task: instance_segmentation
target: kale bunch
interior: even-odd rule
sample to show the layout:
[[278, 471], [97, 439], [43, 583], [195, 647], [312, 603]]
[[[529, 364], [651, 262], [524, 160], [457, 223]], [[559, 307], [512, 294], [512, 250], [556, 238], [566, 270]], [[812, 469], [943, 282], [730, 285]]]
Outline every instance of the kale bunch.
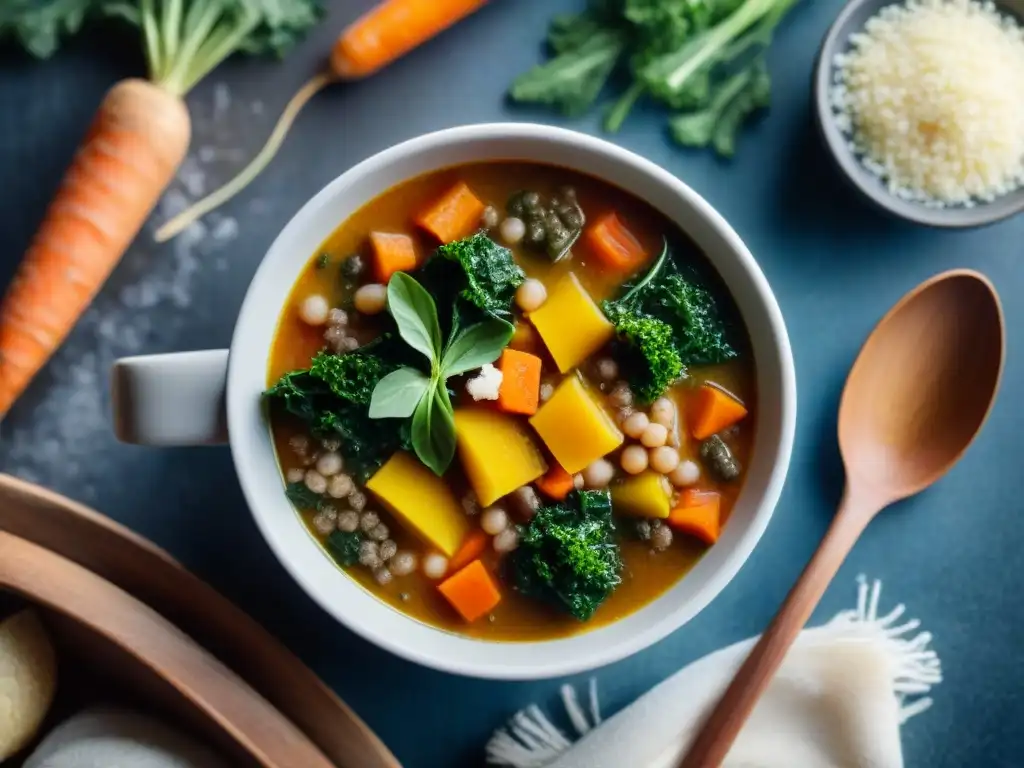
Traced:
[[629, 383], [641, 401], [650, 402], [657, 398], [675, 381], [685, 375], [688, 366], [719, 364], [738, 357], [738, 352], [729, 338], [731, 334], [710, 291], [693, 277], [688, 279], [682, 275], [666, 243], [662, 253], [646, 275], [616, 300], [603, 302], [603, 310], [616, 329], [618, 336], [617, 352], [624, 370], [630, 371]]
[[540, 508], [528, 524], [520, 527], [520, 544], [507, 560], [507, 576], [517, 591], [561, 608], [579, 620], [586, 621], [621, 582], [622, 561], [618, 545], [615, 540], [610, 497], [608, 491], [572, 491], [563, 503], [550, 505]]
[[623, 72], [628, 85], [605, 114], [605, 130], [617, 132], [639, 98], [647, 96], [680, 113], [670, 121], [670, 135], [683, 146], [712, 147], [720, 156], [733, 156], [737, 134], [748, 117], [770, 103], [770, 82], [762, 55], [771, 42], [775, 28], [796, 0], [591, 0], [584, 12], [553, 18], [546, 38], [553, 57], [516, 78], [508, 91], [513, 101], [550, 106], [570, 116], [585, 113], [593, 106], [616, 71]]

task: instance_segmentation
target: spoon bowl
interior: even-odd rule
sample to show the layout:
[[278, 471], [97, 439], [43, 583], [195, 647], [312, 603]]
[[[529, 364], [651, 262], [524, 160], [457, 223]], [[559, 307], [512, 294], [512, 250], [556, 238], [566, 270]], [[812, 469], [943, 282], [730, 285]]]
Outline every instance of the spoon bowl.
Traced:
[[849, 483], [876, 492], [886, 504], [914, 494], [936, 481], [960, 458], [988, 416], [1001, 377], [1004, 341], [1002, 308], [991, 282], [982, 275], [971, 270], [955, 270], [935, 276], [909, 293], [886, 315], [864, 345], [850, 373], [840, 405], [838, 436]]
[[889, 504], [925, 489], [947, 472], [966, 450], [982, 426], [992, 406], [1000, 382], [1004, 353], [1004, 319], [997, 293], [985, 276], [971, 270], [954, 270], [934, 276], [911, 291], [885, 315], [866, 342], [852, 368], [840, 402], [838, 436], [847, 476], [844, 498], [826, 535], [772, 622], [752, 650], [704, 724], [681, 764], [681, 768], [718, 768], [744, 724], [843, 561], [871, 519]]

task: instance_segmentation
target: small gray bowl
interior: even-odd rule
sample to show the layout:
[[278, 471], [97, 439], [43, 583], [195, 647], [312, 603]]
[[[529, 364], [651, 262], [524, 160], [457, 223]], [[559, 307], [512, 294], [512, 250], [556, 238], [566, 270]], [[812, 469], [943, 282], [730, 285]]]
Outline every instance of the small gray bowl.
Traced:
[[[924, 225], [943, 228], [968, 228], [991, 224], [1024, 211], [1024, 188], [1017, 189], [988, 203], [978, 203], [972, 207], [935, 208], [900, 198], [890, 192], [878, 177], [866, 169], [850, 147], [848, 139], [837, 126], [829, 95], [833, 80], [835, 55], [847, 51], [850, 35], [863, 29], [868, 19], [894, 0], [850, 0], [833, 24], [824, 39], [818, 55], [814, 76], [815, 119], [824, 141], [844, 176], [873, 203], [895, 216]], [[1024, 22], [1024, 0], [997, 0], [996, 4], [1001, 11], [1012, 14]]]

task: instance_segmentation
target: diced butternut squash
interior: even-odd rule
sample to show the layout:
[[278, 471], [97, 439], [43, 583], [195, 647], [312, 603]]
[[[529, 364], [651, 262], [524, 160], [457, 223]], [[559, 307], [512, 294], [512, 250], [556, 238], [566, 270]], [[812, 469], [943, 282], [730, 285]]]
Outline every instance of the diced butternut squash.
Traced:
[[731, 426], [747, 416], [747, 409], [731, 394], [716, 386], [705, 384], [699, 388], [689, 408], [688, 418], [694, 438], [703, 440]]
[[470, 527], [464, 511], [446, 482], [435, 474], [409, 453], [399, 452], [390, 458], [367, 482], [366, 486], [398, 520], [407, 526], [409, 530], [450, 557], [456, 553], [469, 531]]
[[570, 474], [560, 465], [555, 463], [542, 478], [536, 481], [537, 488], [545, 495], [554, 500], [563, 500], [574, 487], [574, 477]]
[[461, 463], [481, 505], [485, 507], [518, 488], [534, 481], [545, 473], [547, 466], [539, 450], [518, 418], [489, 409], [468, 408], [455, 410], [456, 439]]
[[440, 592], [467, 622], [472, 622], [491, 612], [500, 603], [501, 595], [493, 578], [478, 558], [438, 585]]
[[610, 416], [590, 393], [578, 376], [569, 376], [559, 385], [552, 396], [530, 419], [530, 423], [540, 436], [558, 463], [570, 474], [579, 472], [591, 463], [618, 448], [624, 442], [624, 436]]
[[529, 318], [539, 333], [560, 371], [566, 373], [604, 346], [613, 336], [614, 328], [572, 272], [556, 282], [543, 306], [529, 314]]
[[721, 528], [720, 511], [721, 497], [717, 492], [688, 489], [681, 494], [678, 505], [671, 511], [667, 520], [668, 525], [678, 532], [696, 537], [709, 545], [715, 543], [720, 536]]
[[478, 199], [464, 182], [459, 182], [431, 207], [425, 211], [416, 219], [416, 223], [443, 244], [457, 240], [470, 234], [478, 228], [485, 205]]
[[614, 212], [610, 212], [592, 223], [585, 231], [585, 240], [594, 255], [602, 264], [616, 271], [626, 272], [638, 269], [646, 259], [647, 255], [642, 245], [623, 223]]
[[665, 476], [650, 470], [648, 470], [637, 475], [625, 478], [611, 486], [611, 493], [613, 509], [616, 514], [625, 514], [640, 517], [659, 518], [663, 519], [669, 517], [670, 509], [671, 487]]
[[542, 363], [540, 358], [529, 353], [507, 348], [502, 351], [498, 366], [502, 374], [502, 379], [499, 390], [498, 405], [501, 410], [507, 413], [530, 415], [536, 413], [538, 406]]
[[369, 238], [373, 255], [374, 276], [379, 283], [387, 284], [393, 274], [400, 271], [410, 271], [415, 269], [417, 265], [417, 256], [412, 238], [407, 235], [378, 232], [371, 232]]

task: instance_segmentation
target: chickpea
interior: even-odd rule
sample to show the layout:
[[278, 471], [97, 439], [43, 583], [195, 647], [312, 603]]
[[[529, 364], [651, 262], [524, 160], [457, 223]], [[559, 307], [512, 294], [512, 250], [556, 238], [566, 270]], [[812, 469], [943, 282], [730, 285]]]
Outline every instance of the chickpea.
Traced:
[[676, 415], [676, 408], [673, 402], [669, 398], [661, 397], [654, 401], [650, 408], [650, 417], [652, 422], [660, 424], [668, 429], [674, 426]]
[[638, 445], [630, 445], [623, 450], [620, 457], [620, 465], [625, 472], [635, 475], [640, 473], [647, 469], [649, 461], [648, 452], [642, 447]]
[[545, 286], [541, 281], [532, 278], [524, 281], [517, 290], [515, 296], [516, 302], [520, 309], [525, 312], [532, 312], [540, 308], [545, 302], [547, 298], [547, 292]]
[[611, 462], [603, 458], [594, 461], [582, 471], [585, 487], [592, 490], [603, 489], [609, 485], [614, 476], [615, 469]]
[[695, 462], [691, 460], [683, 460], [678, 465], [669, 475], [669, 479], [672, 484], [677, 487], [684, 487], [693, 485], [699, 481], [701, 474], [700, 466]]
[[652, 469], [661, 474], [670, 474], [678, 467], [680, 460], [679, 452], [675, 448], [667, 446], [662, 446], [651, 449], [649, 453], [649, 462]]
[[650, 423], [648, 416], [641, 411], [636, 411], [626, 418], [622, 425], [623, 432], [630, 437], [636, 439], [640, 439], [648, 427]]
[[495, 551], [499, 553], [505, 553], [510, 552], [517, 548], [519, 543], [519, 535], [517, 531], [513, 526], [504, 530], [494, 537], [492, 544]]
[[508, 527], [509, 523], [508, 515], [503, 508], [493, 506], [486, 509], [482, 514], [480, 520], [481, 528], [490, 535], [494, 536], [502, 532]]
[[341, 472], [343, 465], [342, 458], [338, 452], [334, 451], [327, 451], [320, 456], [316, 463], [316, 469], [322, 476], [329, 477], [336, 475]]
[[299, 315], [302, 320], [309, 325], [314, 326], [324, 325], [327, 321], [330, 309], [327, 299], [323, 296], [319, 294], [312, 294], [304, 299], [299, 307]]
[[318, 494], [322, 494], [326, 492], [327, 488], [327, 481], [324, 476], [314, 469], [306, 470], [304, 481], [307, 487], [312, 492]]
[[385, 309], [387, 300], [387, 289], [385, 285], [378, 283], [370, 283], [361, 287], [355, 292], [354, 299], [354, 303], [356, 310], [363, 314], [370, 315], [378, 314]]
[[640, 438], [640, 442], [645, 446], [649, 448], [654, 448], [666, 445], [668, 435], [668, 431], [666, 427], [661, 424], [655, 423], [651, 423], [646, 428]]
[[611, 358], [601, 358], [595, 365], [598, 377], [606, 381], [613, 381], [618, 378], [619, 370], [618, 364]]
[[[394, 576], [405, 576], [415, 571], [418, 565], [418, 559], [414, 552], [403, 550], [396, 553], [390, 560], [389, 567]], [[447, 562], [444, 566], [447, 567]]]

